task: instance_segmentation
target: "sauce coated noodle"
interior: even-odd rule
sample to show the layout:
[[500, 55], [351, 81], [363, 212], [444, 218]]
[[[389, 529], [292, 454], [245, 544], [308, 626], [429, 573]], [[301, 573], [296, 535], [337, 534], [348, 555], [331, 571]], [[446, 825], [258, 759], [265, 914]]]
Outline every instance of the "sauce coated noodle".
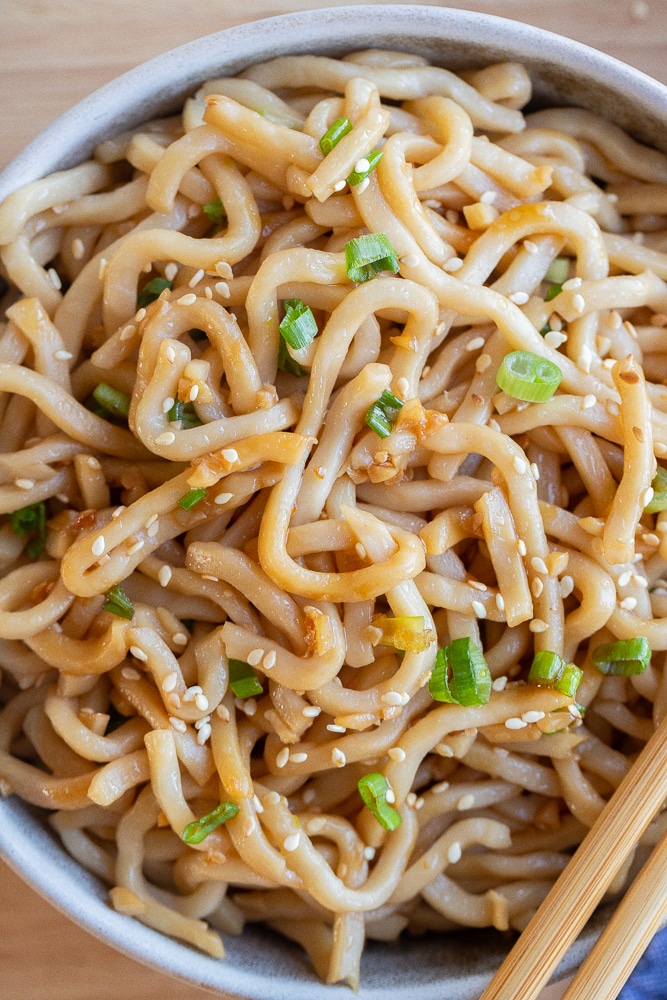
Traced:
[[[0, 257], [8, 289], [0, 345], [0, 660], [2, 664], [1, 789], [46, 809], [67, 850], [108, 883], [115, 908], [217, 957], [247, 921], [265, 921], [305, 947], [323, 980], [357, 985], [364, 940], [467, 926], [522, 930], [666, 710], [667, 513], [644, 509], [660, 495], [655, 463], [667, 454], [666, 328], [667, 317], [667, 159], [584, 110], [556, 109], [523, 115], [531, 84], [521, 65], [503, 64], [456, 76], [408, 54], [366, 50], [343, 58], [285, 57], [204, 85], [179, 115], [103, 142], [89, 162], [25, 186], [0, 206]], [[432, 675], [437, 650], [456, 642], [485, 655], [493, 685], [474, 705], [436, 700]], [[557, 365], [562, 381], [552, 397], [523, 401], [495, 380], [507, 353], [527, 351]], [[637, 675], [604, 676], [592, 662], [599, 645], [644, 637], [653, 661]], [[584, 672], [577, 692], [527, 680], [535, 653], [552, 654]], [[367, 274], [350, 274], [349, 250], [365, 234], [384, 234], [384, 260]], [[379, 813], [393, 817], [388, 830], [359, 796], [358, 781], [375, 774]], [[288, 344], [294, 312], [312, 327], [304, 342]], [[342, 118], [344, 136], [324, 155], [319, 139]], [[664, 814], [648, 829], [646, 844], [660, 837]]]

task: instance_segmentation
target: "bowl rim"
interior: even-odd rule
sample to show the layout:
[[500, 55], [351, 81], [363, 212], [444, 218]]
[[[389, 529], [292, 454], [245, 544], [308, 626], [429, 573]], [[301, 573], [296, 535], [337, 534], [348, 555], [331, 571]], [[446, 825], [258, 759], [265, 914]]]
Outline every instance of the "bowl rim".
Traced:
[[[226, 66], [250, 64], [266, 56], [267, 49], [281, 44], [293, 52], [296, 35], [300, 38], [297, 51], [306, 51], [316, 44], [321, 52], [368, 47], [362, 41], [377, 29], [382, 11], [390, 15], [392, 31], [447, 39], [447, 44], [471, 44], [471, 40], [493, 34], [496, 48], [509, 51], [540, 51], [540, 60], [553, 67], [571, 70], [574, 60], [591, 85], [626, 92], [667, 124], [667, 87], [641, 71], [587, 45], [540, 28], [492, 14], [428, 5], [392, 4], [367, 4], [296, 11], [245, 22], [174, 47], [132, 68], [89, 94], [53, 121], [0, 171], [0, 200], [24, 183], [81, 160], [103, 136], [151, 117], [156, 107], [166, 107]], [[251, 1000], [328, 1000], [350, 996], [348, 987], [323, 985], [305, 969], [301, 979], [274, 979], [228, 962], [208, 958], [111, 909], [100, 882], [69, 857], [43, 823], [28, 835], [27, 824], [32, 825], [36, 811], [14, 797], [0, 802], [0, 855], [26, 883], [75, 923], [128, 957], [191, 984]], [[401, 988], [406, 1000], [439, 1000], [445, 980], [438, 978]], [[596, 926], [584, 944], [580, 938], [559, 968], [558, 977], [568, 974], [580, 963], [602, 927]], [[397, 988], [395, 979], [379, 988], [361, 981], [358, 1000], [387, 1000], [388, 991]], [[466, 980], [466, 991], [455, 995], [462, 1000], [478, 996], [490, 978], [490, 973], [476, 972]], [[137, 90], [153, 95], [153, 100], [138, 106]], [[72, 898], [72, 887], [79, 889], [75, 903]]]

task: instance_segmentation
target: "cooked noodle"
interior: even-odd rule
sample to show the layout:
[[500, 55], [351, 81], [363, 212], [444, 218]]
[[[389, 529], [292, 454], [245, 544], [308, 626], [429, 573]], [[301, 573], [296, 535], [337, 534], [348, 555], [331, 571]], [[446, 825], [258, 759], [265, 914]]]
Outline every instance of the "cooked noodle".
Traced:
[[[667, 159], [584, 110], [554, 109], [524, 115], [531, 84], [522, 66], [504, 63], [458, 77], [413, 55], [372, 50], [343, 57], [284, 57], [202, 86], [179, 115], [104, 141], [89, 162], [27, 185], [0, 205], [0, 256], [7, 285], [0, 349], [0, 534], [1, 789], [46, 809], [67, 850], [109, 885], [112, 906], [209, 954], [223, 956], [222, 937], [261, 920], [303, 945], [323, 980], [358, 985], [364, 940], [468, 926], [521, 931], [667, 709], [667, 512], [652, 509], [657, 461], [667, 455]], [[462, 639], [483, 651], [494, 683], [478, 705], [434, 700], [436, 650]], [[563, 378], [555, 395], [522, 402], [495, 380], [510, 351], [528, 351], [555, 364]], [[640, 674], [604, 677], [593, 662], [597, 646], [638, 637], [649, 639], [653, 660]], [[350, 278], [345, 248], [364, 234], [384, 234], [396, 256], [368, 281]], [[527, 679], [533, 656], [540, 652], [564, 658], [584, 672], [576, 694]], [[387, 830], [359, 797], [358, 782], [370, 773], [382, 775], [397, 821]], [[310, 309], [318, 329], [307, 344], [285, 344], [283, 318], [297, 300]], [[186, 832], [225, 802], [233, 812], [197, 843]], [[388, 389], [395, 400], [384, 437], [366, 417]], [[341, 117], [350, 129], [325, 157], [319, 139]], [[254, 694], [234, 692], [231, 659], [254, 677]]]

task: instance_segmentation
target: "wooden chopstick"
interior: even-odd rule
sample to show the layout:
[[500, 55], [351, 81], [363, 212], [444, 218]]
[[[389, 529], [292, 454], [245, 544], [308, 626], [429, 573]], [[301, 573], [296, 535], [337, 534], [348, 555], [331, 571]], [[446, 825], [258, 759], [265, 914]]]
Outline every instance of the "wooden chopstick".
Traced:
[[534, 1000], [549, 980], [560, 961], [576, 938], [625, 860], [667, 797], [667, 715], [657, 729], [579, 847], [482, 995], [480, 1000]]
[[561, 1000], [615, 1000], [636, 964], [667, 915], [667, 832], [662, 838], [646, 862], [565, 993]]

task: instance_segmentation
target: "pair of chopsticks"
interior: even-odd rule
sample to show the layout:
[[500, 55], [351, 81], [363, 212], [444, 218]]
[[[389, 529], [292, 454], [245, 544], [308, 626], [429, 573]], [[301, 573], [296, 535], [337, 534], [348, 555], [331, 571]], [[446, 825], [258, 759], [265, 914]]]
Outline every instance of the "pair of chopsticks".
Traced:
[[[482, 995], [480, 1000], [535, 1000], [580, 932], [615, 876], [667, 797], [667, 715], [657, 729], [579, 847]], [[666, 833], [655, 848], [561, 1000], [614, 1000], [656, 931], [667, 915], [667, 837]]]

